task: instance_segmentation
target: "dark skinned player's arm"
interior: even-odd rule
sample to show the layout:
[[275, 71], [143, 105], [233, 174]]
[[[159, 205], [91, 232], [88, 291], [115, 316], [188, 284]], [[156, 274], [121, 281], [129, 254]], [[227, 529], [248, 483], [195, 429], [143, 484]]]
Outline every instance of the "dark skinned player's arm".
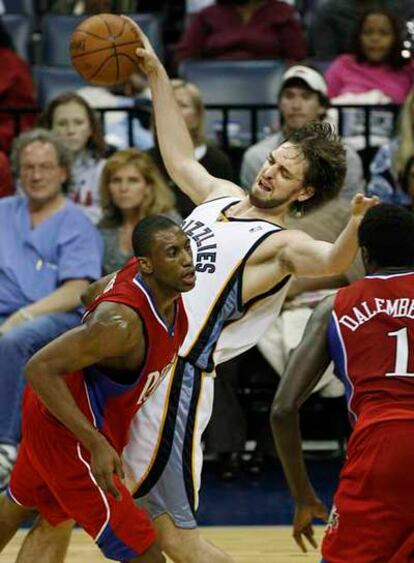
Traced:
[[118, 497], [117, 491], [111, 479], [114, 472], [123, 477], [122, 467], [119, 457], [104, 437], [90, 422], [80, 410], [63, 377], [66, 374], [77, 371], [106, 359], [125, 355], [136, 349], [139, 342], [144, 342], [143, 325], [137, 314], [127, 306], [115, 303], [102, 303], [97, 308], [93, 316], [85, 323], [63, 334], [36, 353], [26, 365], [25, 375], [30, 385], [51, 413], [71, 431], [91, 454], [92, 470], [100, 486]]
[[[291, 354], [283, 377], [272, 404], [270, 419], [272, 431], [275, 443], [291, 493], [296, 504], [296, 511], [294, 529], [294, 537], [301, 549], [307, 551], [300, 534], [305, 535], [313, 546], [317, 547], [313, 537], [313, 531], [310, 524], [312, 517], [326, 518], [326, 510], [317, 498], [314, 492], [308, 477], [303, 457], [299, 419], [299, 410], [302, 404], [308, 397], [330, 363], [330, 359], [327, 342], [327, 329], [335, 296], [330, 296], [321, 302], [315, 309], [307, 323], [303, 337], [299, 345]], [[302, 507], [306, 507], [306, 518], [299, 514]]]

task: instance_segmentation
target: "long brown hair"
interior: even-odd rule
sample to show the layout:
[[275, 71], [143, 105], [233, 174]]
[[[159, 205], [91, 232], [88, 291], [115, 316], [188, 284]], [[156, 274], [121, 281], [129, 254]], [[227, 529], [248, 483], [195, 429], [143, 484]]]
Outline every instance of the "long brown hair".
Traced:
[[152, 159], [149, 155], [134, 148], [117, 151], [107, 161], [102, 171], [100, 185], [101, 199], [101, 203], [103, 211], [103, 217], [98, 225], [103, 228], [108, 228], [120, 226], [123, 222], [122, 214], [119, 208], [115, 204], [112, 198], [109, 186], [112, 176], [120, 169], [128, 165], [134, 165], [142, 175], [147, 183], [151, 188], [144, 197], [141, 207], [141, 213], [140, 220], [148, 216], [168, 212], [174, 209], [175, 201], [175, 197], [173, 193], [164, 181], [161, 175]]
[[90, 138], [88, 139], [87, 148], [93, 153], [95, 157], [103, 157], [105, 150], [105, 143], [100, 122], [94, 110], [83, 97], [73, 92], [67, 92], [58, 96], [49, 102], [40, 116], [38, 122], [40, 127], [52, 130], [53, 128], [53, 120], [55, 111], [59, 106], [74, 102], [84, 108], [87, 114], [91, 132]]

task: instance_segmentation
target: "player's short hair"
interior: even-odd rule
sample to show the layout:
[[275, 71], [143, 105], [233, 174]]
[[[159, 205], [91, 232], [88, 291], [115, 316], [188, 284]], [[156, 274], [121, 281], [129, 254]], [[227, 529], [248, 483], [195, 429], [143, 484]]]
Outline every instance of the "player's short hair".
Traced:
[[370, 260], [374, 261], [377, 265], [386, 267], [399, 266], [409, 266], [414, 265], [414, 214], [404, 208], [394, 204], [386, 203], [381, 203], [368, 210], [360, 224], [358, 233], [359, 245], [366, 248]]
[[318, 122], [314, 121], [294, 131], [286, 138], [285, 142], [289, 142], [298, 147], [306, 160], [307, 164], [303, 183], [304, 187], [311, 186], [315, 189], [314, 196], [301, 203], [304, 212], [317, 207], [337, 197], [343, 185], [346, 172], [346, 152], [342, 141], [335, 133], [333, 128], [328, 122]]
[[135, 257], [149, 256], [154, 235], [160, 231], [168, 230], [174, 227], [180, 227], [177, 223], [168, 217], [161, 215], [152, 215], [141, 220], [135, 227], [132, 236], [132, 243]]

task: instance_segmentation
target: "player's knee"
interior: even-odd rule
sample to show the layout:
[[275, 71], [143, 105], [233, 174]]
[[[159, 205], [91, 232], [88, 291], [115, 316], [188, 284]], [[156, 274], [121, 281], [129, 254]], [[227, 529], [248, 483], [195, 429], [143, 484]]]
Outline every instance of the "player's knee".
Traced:
[[186, 531], [181, 530], [174, 533], [161, 534], [160, 541], [161, 549], [176, 563], [186, 563], [193, 560], [193, 556], [198, 552], [200, 545], [199, 536], [192, 535], [190, 530]]

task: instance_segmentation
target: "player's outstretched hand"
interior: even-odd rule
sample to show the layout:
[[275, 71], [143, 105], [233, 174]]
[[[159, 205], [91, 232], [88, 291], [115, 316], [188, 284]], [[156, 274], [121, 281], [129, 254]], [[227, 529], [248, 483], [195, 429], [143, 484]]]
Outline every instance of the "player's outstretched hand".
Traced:
[[304, 537], [306, 538], [312, 547], [317, 548], [318, 545], [314, 537], [314, 532], [312, 524], [313, 519], [317, 518], [327, 522], [329, 515], [327, 509], [320, 500], [315, 497], [315, 499], [312, 503], [306, 504], [296, 504], [293, 527], [293, 536], [303, 553], [307, 553], [307, 548]]
[[90, 450], [91, 458], [91, 469], [99, 487], [112, 495], [115, 499], [120, 500], [122, 496], [115, 484], [113, 480], [113, 475], [117, 474], [120, 479], [124, 479], [124, 473], [121, 458], [103, 436]]
[[128, 20], [136, 29], [143, 46], [137, 49], [136, 50], [136, 54], [139, 61], [139, 65], [142, 70], [147, 76], [161, 65], [161, 63], [156, 54], [148, 38], [136, 22], [127, 16], [123, 15], [121, 17]]
[[377, 196], [369, 197], [365, 196], [361, 193], [357, 193], [353, 198], [351, 203], [352, 211], [352, 215], [358, 217], [362, 218], [368, 209], [378, 204], [380, 200]]

